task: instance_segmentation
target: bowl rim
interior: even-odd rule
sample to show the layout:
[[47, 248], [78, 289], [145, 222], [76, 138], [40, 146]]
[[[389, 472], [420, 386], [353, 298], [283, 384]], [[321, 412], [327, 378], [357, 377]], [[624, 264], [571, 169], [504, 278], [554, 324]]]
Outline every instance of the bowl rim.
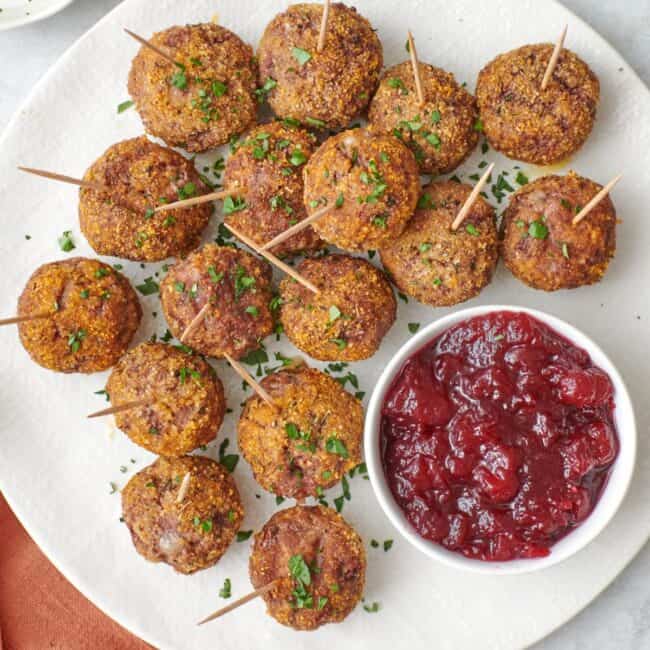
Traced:
[[[386, 366], [377, 380], [368, 405], [364, 427], [365, 458], [373, 491], [384, 513], [402, 536], [419, 551], [448, 566], [470, 572], [493, 575], [508, 575], [534, 572], [552, 566], [573, 556], [595, 539], [616, 514], [626, 494], [633, 476], [636, 458], [637, 434], [633, 405], [623, 378], [613, 363], [597, 343], [573, 325], [551, 314], [522, 306], [489, 304], [461, 309], [436, 319], [423, 328], [400, 347]], [[384, 475], [379, 444], [379, 427], [382, 402], [395, 376], [409, 357], [428, 342], [453, 325], [471, 318], [499, 311], [525, 313], [541, 321], [569, 340], [573, 344], [586, 350], [594, 364], [607, 372], [615, 388], [615, 407], [614, 414], [619, 443], [619, 450], [610, 475], [596, 506], [586, 520], [552, 546], [550, 554], [546, 557], [494, 562], [468, 558], [420, 536], [413, 528], [395, 501]]]

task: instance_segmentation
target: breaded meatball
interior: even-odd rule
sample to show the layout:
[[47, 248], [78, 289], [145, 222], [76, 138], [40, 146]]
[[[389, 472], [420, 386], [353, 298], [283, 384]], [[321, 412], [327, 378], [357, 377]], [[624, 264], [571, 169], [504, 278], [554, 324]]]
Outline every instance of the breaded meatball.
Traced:
[[563, 48], [546, 90], [541, 89], [542, 81], [554, 47], [551, 43], [524, 46], [498, 56], [481, 70], [477, 81], [476, 94], [484, 132], [491, 146], [511, 158], [539, 165], [548, 165], [562, 161], [576, 152], [584, 143], [592, 130], [599, 100], [599, 81], [588, 65], [569, 49]]
[[147, 262], [163, 260], [171, 256], [183, 256], [196, 247], [213, 211], [212, 203], [206, 203], [188, 208], [158, 213], [153, 212], [156, 206], [207, 193], [210, 189], [202, 180], [191, 162], [177, 152], [154, 143], [143, 136], [112, 145], [85, 173], [84, 180], [110, 188], [110, 192], [101, 192], [87, 188], [80, 188], [79, 214], [81, 229], [92, 247], [99, 254]]
[[[275, 122], [261, 125], [249, 132], [226, 162], [224, 174], [224, 188], [233, 191], [239, 188], [245, 188], [245, 201], [243, 207], [224, 216], [226, 221], [261, 246], [307, 216], [303, 201], [304, 187], [302, 175], [303, 166], [314, 151], [315, 137], [304, 130]], [[308, 227], [271, 249], [273, 253], [282, 257], [320, 249], [324, 244], [309, 225]]]
[[[160, 458], [133, 476], [122, 490], [122, 517], [129, 529], [136, 550], [149, 561], [169, 563], [178, 573], [189, 574], [216, 564], [232, 543], [244, 517], [244, 511], [234, 479], [222, 465], [207, 457], [185, 456], [180, 458]], [[190, 476], [186, 492], [183, 486], [185, 477], [189, 472]]]
[[423, 189], [418, 209], [402, 235], [380, 250], [382, 264], [400, 290], [419, 301], [432, 306], [449, 306], [463, 302], [477, 295], [491, 280], [498, 260], [498, 242], [495, 211], [480, 195], [457, 231], [451, 231], [451, 225], [472, 190], [471, 186], [450, 181], [432, 183]]
[[349, 251], [362, 251], [379, 248], [402, 233], [416, 206], [420, 189], [418, 167], [412, 152], [395, 137], [373, 133], [365, 129], [355, 129], [340, 133], [326, 140], [309, 160], [304, 169], [305, 204], [310, 215], [325, 206], [331, 206], [331, 211], [313, 223], [314, 230], [327, 242]]
[[182, 147], [191, 152], [202, 152], [226, 143], [233, 137], [254, 125], [257, 118], [256, 82], [257, 70], [252, 48], [226, 28], [211, 23], [173, 27], [155, 34], [149, 39], [151, 43], [165, 51], [176, 61], [174, 65], [147, 47], [141, 47], [132, 64], [128, 85], [129, 92], [148, 132], [163, 139], [168, 145]]
[[196, 351], [210, 356], [221, 357], [225, 354], [238, 358], [259, 347], [260, 341], [274, 330], [274, 319], [269, 305], [273, 295], [271, 286], [272, 270], [268, 263], [243, 250], [233, 247], [208, 244], [172, 266], [160, 287], [160, 292], [163, 311], [171, 332], [179, 339], [208, 301], [212, 305], [199, 325], [184, 342]]
[[23, 322], [18, 325], [21, 342], [33, 360], [40, 365], [51, 370], [68, 373], [76, 372], [89, 373], [106, 370], [115, 364], [125, 352], [140, 323], [142, 312], [137, 296], [126, 277], [107, 265], [97, 260], [76, 257], [43, 265], [34, 272], [28, 281], [18, 301], [18, 316], [45, 315], [49, 316]]
[[341, 3], [333, 3], [330, 7], [325, 44], [321, 53], [317, 49], [323, 8], [323, 4], [298, 4], [289, 6], [285, 12], [276, 16], [266, 28], [258, 47], [260, 85], [268, 90], [268, 102], [278, 117], [293, 119], [317, 128], [343, 129], [365, 109], [376, 87], [383, 62], [382, 45], [370, 23], [354, 9]]
[[576, 225], [572, 225], [572, 220], [582, 207], [602, 189], [601, 185], [571, 172], [565, 176], [552, 175], [542, 177], [520, 188], [511, 198], [502, 220], [503, 236], [501, 254], [506, 265], [515, 276], [530, 287], [547, 291], [573, 288], [598, 282], [603, 276], [616, 250], [616, 212], [609, 195], [600, 201], [587, 216]]
[[277, 585], [263, 595], [268, 613], [280, 623], [298, 630], [313, 630], [325, 624], [341, 622], [352, 612], [361, 598], [365, 583], [366, 561], [365, 550], [361, 538], [343, 518], [333, 510], [323, 506], [295, 506], [275, 513], [255, 536], [249, 563], [249, 572], [252, 584], [257, 590], [277, 579]]
[[479, 134], [477, 130], [478, 111], [475, 98], [456, 82], [453, 75], [431, 65], [420, 63], [419, 67], [425, 104], [419, 104], [411, 63], [405, 62], [390, 68], [384, 72], [378, 89], [370, 105], [369, 116], [371, 130], [398, 137], [411, 148], [422, 173], [437, 175], [451, 172], [469, 156], [476, 146]]
[[201, 446], [206, 445], [215, 438], [222, 423], [226, 408], [223, 386], [215, 371], [204, 359], [197, 355], [189, 355], [173, 347], [160, 343], [143, 343], [130, 351], [120, 359], [109, 377], [106, 389], [113, 406], [139, 401], [148, 401], [147, 405], [116, 413], [114, 417], [118, 428], [125, 432], [133, 442], [156, 454], [167, 456], [181, 456]]
[[281, 307], [280, 318], [284, 331], [293, 344], [315, 359], [327, 361], [354, 361], [369, 358], [376, 352], [383, 338], [396, 319], [396, 301], [390, 284], [382, 272], [363, 259], [337, 254], [315, 259], [305, 259], [297, 269], [302, 276], [313, 283], [320, 291], [316, 294], [287, 276], [280, 284]]
[[343, 475], [361, 462], [361, 443], [363, 428], [363, 410], [360, 402], [330, 376], [316, 369], [301, 366], [294, 369], [279, 371], [261, 380], [262, 387], [268, 392], [277, 408], [273, 408], [255, 394], [247, 400], [238, 425], [238, 441], [243, 457], [251, 464], [256, 481], [265, 489], [282, 497], [299, 499], [322, 494], [322, 490], [333, 486], [340, 481]]

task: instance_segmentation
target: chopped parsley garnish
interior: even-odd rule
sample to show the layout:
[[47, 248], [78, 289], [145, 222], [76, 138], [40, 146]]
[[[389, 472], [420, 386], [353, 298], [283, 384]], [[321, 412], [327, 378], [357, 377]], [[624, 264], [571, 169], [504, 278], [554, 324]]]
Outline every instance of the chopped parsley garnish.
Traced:
[[372, 221], [372, 224], [377, 227], [384, 229], [387, 227], [387, 216], [385, 215], [379, 215], [375, 217], [374, 217]]
[[194, 369], [186, 367], [182, 367], [179, 371], [180, 384], [184, 384], [189, 376], [199, 385], [202, 385], [200, 380], [201, 376], [200, 372]]
[[338, 307], [333, 305], [329, 309], [329, 323], [333, 323], [334, 322], [342, 316], [342, 314]]
[[336, 344], [340, 351], [347, 347], [347, 343], [344, 339], [338, 338], [331, 338], [333, 339], [329, 339], [329, 342]]
[[183, 200], [191, 198], [196, 195], [196, 187], [194, 183], [188, 181], [183, 187], [179, 187], [177, 191], [178, 196], [179, 200]]
[[380, 608], [380, 604], [379, 603], [375, 601], [370, 605], [364, 604], [363, 608], [366, 612], [370, 613], [374, 613], [378, 612]]
[[255, 93], [257, 97], [259, 103], [263, 103], [267, 97], [270, 91], [277, 86], [277, 82], [273, 79], [268, 76], [264, 84], [261, 88], [256, 89]]
[[436, 209], [436, 204], [431, 198], [429, 194], [425, 193], [419, 197], [417, 205], [417, 209]]
[[224, 199], [223, 205], [223, 212], [227, 215], [246, 209], [247, 205], [245, 198], [229, 196]]
[[68, 339], [68, 345], [72, 353], [76, 353], [79, 349], [82, 341], [86, 338], [86, 330], [80, 329], [75, 332], [70, 333]]
[[483, 123], [481, 119], [477, 119], [473, 126], [474, 131], [481, 132], [483, 132], [484, 128], [484, 127]]
[[224, 95], [227, 91], [227, 86], [225, 83], [218, 81], [213, 81], [211, 85], [212, 92], [215, 97], [220, 97]]
[[249, 531], [238, 531], [236, 537], [237, 542], [242, 542], [248, 540], [251, 536], [253, 531], [251, 530], [247, 530]]
[[187, 76], [184, 68], [180, 68], [171, 76], [170, 82], [173, 86], [179, 89], [183, 90], [187, 88]]
[[144, 278], [143, 284], [136, 285], [136, 288], [142, 295], [147, 296], [155, 294], [159, 292], [159, 286], [157, 282], [151, 277]]
[[292, 50], [292, 55], [301, 67], [310, 60], [312, 56], [309, 52], [301, 48], [293, 47]]
[[76, 247], [72, 238], [72, 232], [68, 230], [63, 232], [62, 236], [58, 238], [58, 243], [61, 250], [65, 252], [69, 252], [76, 248]]
[[293, 166], [299, 166], [304, 164], [307, 160], [307, 156], [299, 149], [295, 149], [292, 153], [289, 160]]
[[251, 306], [246, 307], [245, 312], [253, 316], [253, 317], [257, 317], [259, 314], [258, 308], [255, 306], [251, 305]]
[[245, 291], [255, 288], [255, 278], [251, 276], [246, 275], [246, 270], [241, 266], [237, 266], [235, 273], [234, 283], [235, 293], [235, 300], [237, 301]]
[[323, 121], [319, 119], [308, 117], [305, 118], [306, 123], [316, 128], [322, 129], [326, 128], [326, 123]]
[[532, 238], [544, 240], [548, 237], [549, 232], [547, 227], [542, 220], [535, 220], [529, 224], [528, 233]]
[[335, 202], [335, 207], [338, 208], [342, 207], [344, 202], [344, 196], [342, 192], [337, 196], [337, 198]]
[[236, 454], [227, 454], [226, 451], [229, 445], [229, 439], [225, 438], [221, 444], [219, 448], [219, 462], [226, 468], [229, 473], [232, 473], [235, 469], [239, 459], [239, 456]]
[[81, 291], [80, 292], [80, 297], [83, 299], [87, 299], [89, 296], [89, 290], [85, 289]]
[[399, 78], [389, 78], [387, 81], [388, 86], [395, 89], [400, 89], [402, 95], [407, 95], [408, 91], [403, 81]]
[[[208, 266], [208, 274], [211, 280], [215, 285], [222, 281], [225, 273], [221, 272], [217, 273], [214, 266]], [[184, 284], [181, 290], [181, 292], [184, 288]]]
[[195, 527], [200, 527], [204, 532], [208, 533], [212, 531], [213, 527], [213, 523], [212, 519], [208, 519], [202, 520], [198, 517], [193, 517], [193, 523]]
[[386, 552], [392, 548], [393, 544], [394, 543], [392, 539], [388, 539], [383, 542], [383, 550]]
[[420, 323], [414, 322], [410, 322], [412, 323], [408, 323], [408, 328], [410, 332], [414, 334], [418, 331], [420, 327]]
[[231, 581], [228, 577], [224, 581], [223, 586], [220, 590], [219, 592], [219, 596], [224, 599], [227, 599], [231, 597]]
[[479, 232], [477, 228], [472, 224], [467, 224], [465, 229], [467, 233], [468, 233], [473, 236], [477, 237], [479, 236]]
[[516, 174], [515, 180], [518, 184], [522, 186], [528, 184], [529, 180], [527, 176], [522, 172], [518, 170], [517, 176]]
[[431, 122], [435, 124], [441, 121], [441, 115], [439, 111], [440, 110], [434, 110], [431, 114]]
[[326, 442], [326, 451], [340, 456], [344, 458], [348, 458], [349, 454], [347, 449], [344, 443], [339, 439], [335, 437], [329, 437]]
[[567, 259], [569, 259], [568, 243], [564, 242], [561, 248], [563, 257], [564, 257]]
[[117, 113], [120, 114], [124, 112], [133, 106], [134, 106], [135, 102], [131, 100], [128, 100], [118, 104], [117, 111]]

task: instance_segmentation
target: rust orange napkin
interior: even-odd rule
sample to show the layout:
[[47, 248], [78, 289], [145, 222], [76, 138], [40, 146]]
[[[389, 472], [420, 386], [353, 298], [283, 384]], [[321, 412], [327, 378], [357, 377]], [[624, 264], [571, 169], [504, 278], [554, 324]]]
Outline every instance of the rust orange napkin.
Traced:
[[97, 650], [101, 649], [122, 650], [150, 650], [150, 646], [133, 636], [101, 612], [73, 587], [51, 564], [27, 534], [8, 506], [1, 494], [0, 496], [0, 650]]

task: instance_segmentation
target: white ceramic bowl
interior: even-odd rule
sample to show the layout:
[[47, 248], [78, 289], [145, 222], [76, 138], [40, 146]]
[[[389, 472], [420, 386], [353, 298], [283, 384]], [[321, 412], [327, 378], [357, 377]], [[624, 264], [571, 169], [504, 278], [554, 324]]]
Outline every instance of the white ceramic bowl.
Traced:
[[[460, 310], [437, 320], [424, 328], [403, 345], [383, 371], [376, 384], [367, 410], [364, 438], [366, 460], [371, 482], [380, 505], [393, 524], [408, 541], [425, 554], [452, 567], [487, 574], [510, 574], [531, 572], [545, 568], [562, 561], [576, 553], [594, 539], [614, 516], [624, 497], [633, 474], [636, 451], [636, 428], [632, 404], [622, 378], [608, 357], [591, 339], [571, 325], [553, 316], [539, 311], [521, 307], [488, 305]], [[544, 558], [523, 559], [504, 562], [490, 562], [467, 558], [421, 536], [415, 531], [394, 499], [384, 475], [380, 451], [379, 432], [382, 402], [394, 378], [409, 357], [450, 327], [468, 319], [496, 311], [525, 312], [545, 323], [589, 354], [593, 363], [604, 370], [611, 378], [615, 391], [614, 398], [616, 407], [614, 412], [620, 447], [608, 481], [594, 510], [583, 523], [552, 546], [550, 554]]]
[[2, 12], [0, 12], [0, 30], [6, 30], [15, 28], [44, 19], [62, 10], [72, 3], [75, 0], [9, 0], [1, 3], [2, 7]]

